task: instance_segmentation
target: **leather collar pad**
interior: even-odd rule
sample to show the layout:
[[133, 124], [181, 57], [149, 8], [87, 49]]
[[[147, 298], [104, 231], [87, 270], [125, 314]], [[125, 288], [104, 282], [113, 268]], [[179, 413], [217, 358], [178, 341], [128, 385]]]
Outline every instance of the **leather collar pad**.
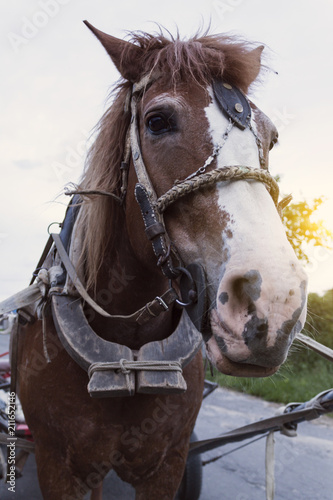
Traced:
[[213, 81], [213, 89], [216, 100], [224, 113], [242, 130], [249, 126], [251, 118], [251, 108], [248, 100], [241, 90], [223, 81]]

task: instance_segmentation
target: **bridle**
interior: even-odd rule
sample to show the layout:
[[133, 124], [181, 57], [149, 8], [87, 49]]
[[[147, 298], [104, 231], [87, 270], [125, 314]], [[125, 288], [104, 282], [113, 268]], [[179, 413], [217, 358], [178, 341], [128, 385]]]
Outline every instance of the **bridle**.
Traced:
[[[138, 105], [146, 89], [159, 78], [160, 74], [148, 74], [132, 86], [126, 98], [125, 111], [130, 111], [131, 115], [130, 122], [126, 135], [123, 160], [120, 167], [121, 173], [120, 197], [112, 193], [89, 191], [71, 191], [66, 194], [100, 194], [113, 197], [118, 203], [123, 204], [126, 198], [129, 168], [132, 159], [137, 178], [134, 195], [139, 205], [144, 223], [146, 236], [150, 241], [157, 260], [157, 265], [170, 283], [170, 289], [161, 297], [157, 297], [143, 308], [128, 316], [110, 315], [104, 311], [104, 316], [124, 320], [145, 322], [163, 311], [167, 311], [174, 302], [186, 309], [197, 329], [201, 330], [205, 306], [206, 286], [204, 269], [197, 263], [192, 263], [185, 267], [176, 248], [168, 235], [164, 220], [164, 213], [169, 206], [188, 194], [210, 187], [221, 181], [252, 180], [259, 181], [266, 185], [280, 214], [286, 203], [286, 198], [279, 202], [279, 188], [277, 182], [264, 167], [263, 153], [260, 140], [251, 124], [251, 108], [248, 99], [239, 89], [224, 82], [213, 82], [214, 93], [221, 109], [229, 118], [229, 123], [220, 143], [215, 146], [212, 153], [201, 167], [182, 181], [178, 181], [165, 193], [158, 197], [155, 190], [144, 162], [140, 143], [138, 121]], [[217, 158], [226, 141], [233, 126], [236, 126], [242, 130], [249, 128], [254, 134], [258, 149], [261, 168], [254, 168], [247, 166], [226, 166], [206, 171], [208, 166]], [[180, 297], [173, 287], [171, 282], [180, 277]], [[89, 299], [93, 308], [101, 314], [101, 308]], [[152, 303], [155, 302], [158, 313], [150, 313], [153, 309]], [[86, 293], [85, 299], [89, 301]]]
[[[160, 75], [148, 75], [142, 78], [138, 83], [134, 84], [129, 97], [130, 102], [131, 118], [126, 140], [124, 159], [121, 165], [122, 173], [128, 172], [131, 156], [138, 181], [135, 187], [135, 196], [140, 207], [145, 226], [146, 235], [151, 242], [157, 259], [157, 263], [165, 276], [172, 280], [179, 276], [184, 271], [177, 251], [172, 244], [166, 230], [163, 214], [168, 207], [186, 195], [204, 188], [210, 187], [221, 181], [254, 180], [262, 182], [266, 184], [277, 208], [279, 208], [278, 198], [279, 194], [278, 184], [268, 171], [261, 168], [253, 168], [246, 166], [228, 166], [211, 170], [206, 172], [207, 167], [216, 159], [228, 138], [232, 127], [236, 126], [243, 130], [248, 127], [253, 133], [257, 142], [261, 166], [263, 166], [263, 155], [260, 140], [251, 125], [251, 110], [249, 102], [245, 95], [238, 89], [228, 84], [215, 82], [213, 86], [215, 95], [222, 109], [229, 116], [229, 124], [219, 144], [215, 146], [212, 154], [206, 161], [202, 167], [182, 181], [177, 181], [174, 186], [161, 196], [157, 196], [144, 162], [140, 144], [138, 124], [138, 104], [143, 93]], [[126, 176], [123, 174], [121, 192], [124, 198], [127, 188]], [[174, 260], [178, 263], [177, 267], [173, 264]]]

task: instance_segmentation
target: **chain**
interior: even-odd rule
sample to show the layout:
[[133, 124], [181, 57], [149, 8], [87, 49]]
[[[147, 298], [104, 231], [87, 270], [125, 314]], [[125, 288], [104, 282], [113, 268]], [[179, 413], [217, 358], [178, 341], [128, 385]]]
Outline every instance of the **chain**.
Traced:
[[[206, 169], [214, 160], [217, 157], [224, 145], [229, 136], [229, 134], [234, 124], [234, 122], [230, 119], [229, 118], [229, 122], [225, 132], [223, 134], [221, 143], [217, 145], [214, 147], [212, 155], [208, 157], [204, 165], [198, 169], [198, 170], [186, 177], [185, 181], [189, 180], [197, 176], [198, 175], [205, 173]], [[178, 181], [178, 183], [182, 182], [184, 181]]]

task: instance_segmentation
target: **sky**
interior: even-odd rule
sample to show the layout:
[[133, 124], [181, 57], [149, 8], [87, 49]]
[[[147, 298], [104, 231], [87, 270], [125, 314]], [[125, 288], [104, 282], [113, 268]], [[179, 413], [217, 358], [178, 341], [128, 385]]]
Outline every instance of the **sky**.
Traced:
[[[130, 30], [156, 31], [156, 23], [161, 24], [173, 33], [178, 29], [182, 38], [189, 37], [210, 23], [212, 33], [233, 33], [264, 45], [265, 64], [273, 71], [265, 71], [251, 98], [273, 120], [279, 131], [280, 143], [271, 153], [270, 166], [272, 174], [281, 176], [281, 191], [285, 194], [292, 193], [295, 201], [325, 197], [326, 201], [319, 212], [328, 229], [333, 230], [332, 120], [333, 116], [332, 93], [333, 4], [331, 0], [179, 0], [160, 2], [149, 0], [121, 0], [16, 0], [12, 2], [1, 0], [0, 33], [1, 74], [0, 85], [1, 107], [0, 119], [1, 183], [0, 210], [0, 301], [27, 286], [48, 237], [47, 230], [50, 223], [62, 221], [68, 199], [62, 194], [65, 184], [78, 181], [82, 171], [91, 131], [107, 106], [106, 98], [119, 76], [104, 50], [82, 22], [85, 18], [100, 29], [120, 38], [125, 38]], [[307, 267], [310, 291], [321, 293], [333, 287], [333, 249], [309, 248], [310, 263]]]

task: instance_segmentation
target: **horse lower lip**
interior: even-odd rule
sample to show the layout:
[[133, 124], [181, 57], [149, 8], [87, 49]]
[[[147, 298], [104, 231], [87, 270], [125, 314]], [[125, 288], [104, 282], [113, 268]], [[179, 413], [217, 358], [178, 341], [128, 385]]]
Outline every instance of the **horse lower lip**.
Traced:
[[267, 377], [273, 375], [279, 368], [279, 366], [269, 368], [258, 365], [254, 365], [245, 363], [240, 363], [232, 361], [223, 354], [216, 364], [217, 369], [221, 372], [227, 375], [239, 377]]
[[273, 375], [279, 368], [279, 366], [270, 367], [266, 367], [259, 365], [250, 364], [245, 362], [239, 362], [231, 360], [223, 353], [222, 353], [217, 344], [216, 340], [213, 335], [207, 343], [207, 356], [220, 372], [226, 375], [242, 377], [267, 377]]

